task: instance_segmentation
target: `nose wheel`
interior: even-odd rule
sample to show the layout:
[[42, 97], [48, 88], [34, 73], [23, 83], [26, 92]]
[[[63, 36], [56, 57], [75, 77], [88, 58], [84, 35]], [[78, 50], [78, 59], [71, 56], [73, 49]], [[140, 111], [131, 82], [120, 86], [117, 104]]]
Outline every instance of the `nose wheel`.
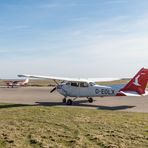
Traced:
[[78, 98], [76, 97], [72, 99], [67, 99], [65, 98], [67, 97], [63, 98], [63, 103], [66, 103], [66, 105], [72, 105], [74, 100], [76, 100]]
[[[62, 102], [67, 105], [72, 105], [74, 100], [77, 98], [78, 97], [74, 98], [72, 101], [72, 99], [68, 99], [68, 100], [65, 98], [63, 98]], [[87, 98], [89, 103], [92, 103], [93, 102], [93, 98], [89, 97], [90, 98]]]
[[66, 97], [64, 98], [63, 98], [62, 102], [67, 105], [72, 105], [73, 104], [73, 100], [72, 99], [68, 99], [67, 101]]
[[62, 102], [65, 103], [66, 103], [67, 100], [65, 99], [67, 98], [63, 98]]

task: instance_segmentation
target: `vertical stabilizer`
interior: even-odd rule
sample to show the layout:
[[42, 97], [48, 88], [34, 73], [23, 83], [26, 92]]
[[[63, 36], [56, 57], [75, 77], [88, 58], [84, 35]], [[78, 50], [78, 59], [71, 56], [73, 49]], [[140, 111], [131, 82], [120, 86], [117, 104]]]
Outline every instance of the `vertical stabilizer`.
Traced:
[[132, 91], [130, 92], [135, 92], [140, 95], [141, 95], [145, 94], [145, 90], [147, 85], [148, 79], [148, 69], [143, 68], [133, 77], [135, 78], [132, 78], [128, 84], [117, 93], [118, 96], [126, 96], [124, 92], [128, 92]]

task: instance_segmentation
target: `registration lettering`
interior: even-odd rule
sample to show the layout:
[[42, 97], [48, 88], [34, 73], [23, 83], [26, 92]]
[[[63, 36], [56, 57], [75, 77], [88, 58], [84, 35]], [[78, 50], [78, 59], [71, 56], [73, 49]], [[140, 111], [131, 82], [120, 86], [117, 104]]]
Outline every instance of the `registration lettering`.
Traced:
[[97, 94], [107, 95], [111, 95], [115, 94], [115, 91], [114, 90], [106, 89], [96, 89], [95, 92]]

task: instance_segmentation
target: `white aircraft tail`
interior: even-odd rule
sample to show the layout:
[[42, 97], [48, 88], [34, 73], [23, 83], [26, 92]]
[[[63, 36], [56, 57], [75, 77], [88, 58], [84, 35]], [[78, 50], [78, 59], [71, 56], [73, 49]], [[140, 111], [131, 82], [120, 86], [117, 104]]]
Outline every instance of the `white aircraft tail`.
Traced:
[[25, 84], [29, 83], [29, 78], [26, 78], [24, 82], [23, 81], [23, 85], [27, 85]]

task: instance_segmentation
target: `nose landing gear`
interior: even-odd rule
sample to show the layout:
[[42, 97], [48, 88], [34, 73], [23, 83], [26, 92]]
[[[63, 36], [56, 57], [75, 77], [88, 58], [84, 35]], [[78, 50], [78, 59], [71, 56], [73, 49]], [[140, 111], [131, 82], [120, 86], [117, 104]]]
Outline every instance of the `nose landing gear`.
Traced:
[[[67, 105], [72, 105], [74, 100], [78, 99], [77, 98], [77, 97], [72, 100], [73, 99], [68, 99], [68, 100], [65, 98], [67, 97], [63, 98], [62, 102]], [[89, 97], [87, 98], [89, 103], [92, 103], [93, 102], [93, 98]]]
[[66, 97], [64, 98], [63, 98], [62, 102], [67, 105], [72, 105], [73, 104], [73, 100], [72, 99], [68, 99], [67, 101]]
[[66, 97], [64, 98], [63, 98], [62, 102], [65, 103], [66, 103], [67, 99], [66, 101]]
[[72, 105], [74, 100], [76, 99], [75, 97], [72, 101], [72, 99], [68, 99], [67, 101], [66, 96], [65, 99], [64, 97], [62, 101], [65, 105], [66, 102], [66, 105]]

